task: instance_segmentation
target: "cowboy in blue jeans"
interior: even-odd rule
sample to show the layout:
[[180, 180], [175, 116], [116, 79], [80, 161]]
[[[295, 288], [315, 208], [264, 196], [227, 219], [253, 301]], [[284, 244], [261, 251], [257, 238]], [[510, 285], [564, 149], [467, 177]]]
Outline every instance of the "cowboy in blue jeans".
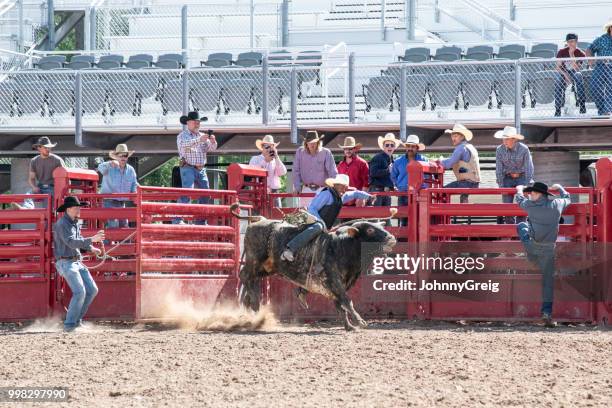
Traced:
[[80, 203], [77, 197], [68, 196], [64, 199], [64, 203], [56, 211], [66, 213], [55, 223], [54, 240], [54, 255], [56, 259], [56, 270], [66, 281], [72, 292], [72, 296], [64, 323], [64, 330], [69, 332], [82, 325], [83, 318], [98, 292], [98, 288], [86, 266], [82, 262], [80, 250], [85, 250], [98, 255], [102, 252], [91, 244], [104, 241], [104, 231], [100, 231], [91, 238], [82, 238], [81, 233], [81, 227], [79, 222], [80, 212], [80, 207], [87, 204]]
[[604, 34], [594, 40], [586, 50], [586, 56], [611, 57], [606, 59], [598, 60], [589, 60], [589, 66], [596, 64], [591, 78], [591, 92], [598, 110], [598, 115], [612, 115], [612, 20], [611, 20], [603, 26], [605, 34]]
[[[541, 307], [542, 319], [547, 327], [552, 327], [556, 325], [552, 318], [552, 312], [554, 285], [555, 259], [555, 243], [557, 239], [559, 228], [559, 221], [563, 212], [571, 202], [569, 193], [558, 183], [551, 186], [551, 190], [559, 190], [560, 198], [551, 199], [548, 186], [540, 182], [536, 182], [527, 188], [521, 185], [517, 186], [515, 200], [528, 214], [528, 221], [517, 224], [517, 233], [525, 248], [528, 260], [538, 265], [543, 275], [542, 297], [543, 301]], [[524, 192], [529, 193], [529, 199], [523, 196]]]
[[566, 58], [572, 60], [566, 61], [557, 61], [557, 67], [558, 75], [555, 85], [555, 116], [561, 116], [561, 110], [565, 103], [565, 92], [567, 84], [574, 84], [578, 104], [581, 114], [586, 113], [584, 81], [581, 71], [582, 65], [582, 61], [574, 60], [577, 58], [582, 58], [586, 56], [584, 52], [577, 47], [578, 36], [572, 32], [566, 35], [567, 47], [560, 49], [555, 58]]

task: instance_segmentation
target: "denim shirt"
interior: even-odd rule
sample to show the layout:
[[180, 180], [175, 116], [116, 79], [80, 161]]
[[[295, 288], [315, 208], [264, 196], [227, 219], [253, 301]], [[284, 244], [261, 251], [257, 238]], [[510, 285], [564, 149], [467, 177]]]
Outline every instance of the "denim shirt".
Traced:
[[[325, 206], [333, 203], [334, 200], [332, 195], [329, 191], [324, 189], [317, 193], [311, 202], [308, 208], [308, 212], [317, 218], [318, 220], [323, 221], [319, 213], [320, 210]], [[358, 190], [346, 191], [342, 196], [342, 203], [344, 204], [351, 200], [360, 199], [366, 199], [372, 197], [371, 195], [365, 192]]]
[[[397, 190], [403, 192], [408, 191], [408, 177], [407, 166], [410, 162], [405, 154], [400, 157], [394, 161], [391, 176]], [[418, 152], [415, 157], [415, 161], [427, 161], [427, 159]]]
[[[131, 165], [127, 164], [124, 170], [122, 170], [118, 167], [114, 167], [108, 162], [103, 162], [98, 166], [98, 170], [103, 176], [101, 191], [102, 194], [121, 193], [132, 193], [136, 192], [137, 180], [137, 176], [135, 170]], [[126, 199], [118, 199], [122, 201]]]
[[65, 257], [81, 257], [79, 249], [88, 250], [92, 244], [92, 240], [89, 238], [83, 238], [80, 229], [81, 228], [77, 220], [72, 220], [66, 213], [55, 223], [54, 240], [54, 254], [56, 258]]
[[560, 198], [550, 198], [545, 196], [536, 201], [532, 201], [520, 194], [515, 194], [515, 200], [523, 210], [527, 211], [530, 236], [538, 243], [554, 243], [557, 239], [559, 228], [559, 222], [561, 215], [564, 209], [571, 204], [570, 195], [564, 188], [559, 189]]

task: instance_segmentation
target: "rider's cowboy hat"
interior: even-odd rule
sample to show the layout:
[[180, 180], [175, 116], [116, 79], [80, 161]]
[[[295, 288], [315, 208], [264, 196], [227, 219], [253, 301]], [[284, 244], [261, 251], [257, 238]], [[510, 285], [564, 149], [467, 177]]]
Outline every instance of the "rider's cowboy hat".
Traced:
[[417, 135], [412, 134], [408, 136], [406, 140], [403, 144], [404, 146], [409, 145], [417, 145], [419, 151], [425, 150], [425, 146], [422, 142], [421, 144], [419, 138]]
[[348, 136], [346, 137], [345, 137], [343, 145], [338, 145], [339, 148], [344, 149], [358, 149], [362, 147], [362, 143], [356, 143], [356, 141], [354, 137]]
[[72, 196], [68, 196], [64, 198], [64, 204], [57, 208], [56, 212], [65, 212], [66, 209], [73, 207], [81, 207], [86, 206], [89, 204], [85, 202], [81, 203], [77, 197]]
[[456, 123], [452, 129], [446, 129], [444, 133], [449, 134], [458, 133], [463, 135], [466, 141], [470, 141], [473, 137], [473, 133], [463, 125], [459, 123]]
[[337, 174], [335, 178], [329, 178], [325, 180], [325, 184], [330, 187], [332, 187], [336, 184], [340, 184], [342, 185], [349, 186], [349, 176], [345, 174]]
[[310, 130], [312, 131], [307, 131], [303, 139], [305, 143], [317, 142], [323, 139], [324, 135], [319, 136], [317, 131], [315, 130]]
[[395, 138], [395, 135], [392, 133], [386, 133], [384, 137], [379, 135], [378, 140], [378, 145], [381, 150], [384, 150], [384, 146], [385, 142], [392, 142], [394, 143], [396, 147], [401, 144], [401, 140]]
[[262, 151], [263, 149], [263, 144], [267, 144], [274, 145], [274, 147], [279, 146], [280, 142], [275, 143], [274, 139], [272, 135], [268, 134], [263, 137], [263, 139], [258, 139], [254, 142], [258, 150]]
[[523, 140], [524, 136], [518, 133], [516, 127], [507, 126], [502, 130], [497, 131], [494, 135], [495, 138], [500, 139], [506, 139], [513, 138], [519, 140]]
[[531, 186], [525, 187], [523, 191], [527, 193], [532, 192], [537, 192], [541, 193], [545, 195], [552, 195], [552, 194], [548, 192], [548, 187], [545, 183], [539, 182], [534, 182]]
[[202, 121], [206, 121], [209, 119], [206, 117], [200, 117], [200, 116], [198, 111], [192, 111], [187, 114], [180, 117], [179, 120], [181, 124], [186, 125], [188, 121], [193, 120]]
[[50, 139], [46, 136], [43, 136], [38, 139], [36, 143], [32, 145], [34, 149], [35, 148], [42, 147], [50, 148], [54, 148], [57, 144], [58, 143], [51, 143]]
[[118, 156], [123, 154], [127, 154], [127, 158], [133, 155], [134, 153], [133, 149], [132, 151], [128, 150], [128, 148], [126, 144], [118, 144], [115, 149], [114, 151], [110, 151], [109, 154], [110, 157], [115, 160], [119, 160]]

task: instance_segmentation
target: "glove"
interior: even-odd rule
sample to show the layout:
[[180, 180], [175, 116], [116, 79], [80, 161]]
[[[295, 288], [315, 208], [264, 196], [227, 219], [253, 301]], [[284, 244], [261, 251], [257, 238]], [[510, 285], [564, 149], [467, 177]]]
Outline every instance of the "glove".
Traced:
[[521, 185], [517, 185], [519, 186], [516, 186], [516, 190], [518, 194], [523, 194], [523, 190], [525, 186]]
[[551, 189], [555, 190], [559, 190], [563, 188], [562, 187], [560, 184], [553, 184], [551, 187]]

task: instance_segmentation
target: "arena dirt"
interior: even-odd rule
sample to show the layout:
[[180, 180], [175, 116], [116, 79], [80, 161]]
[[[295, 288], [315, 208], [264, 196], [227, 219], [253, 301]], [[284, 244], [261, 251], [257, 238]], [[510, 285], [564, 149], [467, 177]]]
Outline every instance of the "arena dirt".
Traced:
[[44, 405], [77, 407], [204, 406], [268, 407], [273, 406], [522, 406], [612, 406], [612, 331], [588, 326], [545, 328], [524, 325], [435, 323], [431, 322], [371, 322], [371, 328], [348, 334], [337, 323], [299, 324], [278, 324], [265, 313], [248, 317], [260, 331], [245, 331], [245, 317], [236, 318], [234, 311], [218, 315], [228, 319], [223, 327], [238, 330], [220, 333], [220, 327], [207, 326], [216, 330], [198, 330], [188, 324], [178, 325], [98, 323], [78, 333], [61, 333], [59, 321], [42, 321], [30, 326], [0, 325], [0, 386], [67, 386], [70, 390], [70, 403]]

